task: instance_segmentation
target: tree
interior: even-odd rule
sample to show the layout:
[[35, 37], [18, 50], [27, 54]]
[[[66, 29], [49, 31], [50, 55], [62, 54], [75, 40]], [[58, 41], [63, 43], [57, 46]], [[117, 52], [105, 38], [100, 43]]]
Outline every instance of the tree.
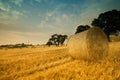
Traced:
[[63, 45], [64, 41], [66, 40], [68, 36], [66, 35], [58, 35], [58, 45], [61, 45], [59, 44]]
[[52, 42], [53, 44], [57, 46], [58, 45], [59, 45], [58, 41], [59, 43], [58, 39], [59, 35], [58, 34], [54, 34], [51, 36]]
[[61, 41], [61, 46], [64, 42], [68, 37], [67, 35], [63, 35]]
[[51, 46], [52, 44], [51, 40], [50, 42], [49, 40], [46, 44], [46, 45]]
[[67, 35], [56, 34], [52, 34], [54, 35], [51, 35], [51, 37], [46, 44], [46, 45], [51, 46], [49, 45], [54, 45], [59, 46], [61, 43], [61, 46], [64, 42], [66, 38], [67, 40]]
[[91, 24], [92, 25], [96, 27], [100, 27], [102, 30], [103, 28], [103, 30], [106, 34], [108, 38], [109, 42], [110, 41], [110, 37], [108, 37], [112, 34], [115, 34], [119, 32], [120, 30], [120, 11], [114, 10], [110, 11], [108, 11], [100, 14], [97, 19], [94, 19]]
[[75, 34], [79, 33], [86, 30], [90, 28], [90, 26], [86, 25], [79, 25], [76, 30]]
[[50, 46], [54, 44], [54, 39], [55, 38], [51, 37], [46, 44], [46, 45]]

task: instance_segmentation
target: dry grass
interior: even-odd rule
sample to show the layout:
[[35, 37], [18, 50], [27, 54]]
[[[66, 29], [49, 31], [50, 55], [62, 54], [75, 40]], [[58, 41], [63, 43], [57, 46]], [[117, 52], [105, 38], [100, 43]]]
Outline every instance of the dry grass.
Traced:
[[77, 60], [72, 59], [68, 54], [66, 47], [42, 47], [32, 48], [14, 49], [10, 49], [6, 50], [4, 49], [0, 50], [0, 80], [120, 80], [120, 42], [111, 42], [110, 45], [109, 56], [106, 58], [102, 60], [97, 62], [93, 61], [89, 61]]
[[120, 36], [112, 36], [110, 37], [111, 41], [115, 42], [119, 42], [120, 40]]

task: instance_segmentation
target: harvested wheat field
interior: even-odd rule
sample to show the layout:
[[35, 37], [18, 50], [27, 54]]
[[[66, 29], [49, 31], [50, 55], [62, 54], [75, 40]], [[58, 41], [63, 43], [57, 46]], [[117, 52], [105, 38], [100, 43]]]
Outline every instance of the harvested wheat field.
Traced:
[[0, 80], [120, 80], [120, 42], [112, 42], [110, 43], [109, 44], [109, 55], [105, 58], [100, 61], [92, 61], [86, 60], [88, 61], [83, 60], [79, 60], [73, 59], [69, 56], [66, 46], [61, 47], [57, 47], [51, 46], [52, 47], [42, 46], [34, 48], [24, 48], [18, 49], [20, 48], [12, 49], [0, 49]]

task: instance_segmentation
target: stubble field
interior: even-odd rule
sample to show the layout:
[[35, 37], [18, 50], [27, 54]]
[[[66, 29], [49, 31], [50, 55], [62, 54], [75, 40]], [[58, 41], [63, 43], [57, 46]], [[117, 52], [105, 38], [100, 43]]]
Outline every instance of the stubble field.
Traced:
[[58, 47], [53, 46], [49, 47], [45, 46], [41, 46], [33, 48], [30, 47], [28, 48], [5, 49], [0, 49], [0, 80], [120, 80], [120, 42], [113, 42], [109, 43], [109, 55], [105, 58], [103, 60], [97, 61], [92, 61], [86, 60], [88, 61], [80, 60], [76, 60], [72, 58], [71, 57], [68, 53], [67, 47], [66, 46]]

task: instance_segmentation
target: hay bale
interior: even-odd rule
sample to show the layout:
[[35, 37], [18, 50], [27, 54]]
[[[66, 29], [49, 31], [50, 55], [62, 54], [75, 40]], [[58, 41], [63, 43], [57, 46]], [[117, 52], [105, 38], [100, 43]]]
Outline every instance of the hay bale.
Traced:
[[73, 58], [80, 59], [97, 59], [102, 58], [108, 54], [108, 42], [107, 38], [105, 34], [101, 29], [97, 27], [94, 27], [90, 29], [77, 34], [72, 35], [69, 39], [68, 42], [67, 46], [70, 54]]

